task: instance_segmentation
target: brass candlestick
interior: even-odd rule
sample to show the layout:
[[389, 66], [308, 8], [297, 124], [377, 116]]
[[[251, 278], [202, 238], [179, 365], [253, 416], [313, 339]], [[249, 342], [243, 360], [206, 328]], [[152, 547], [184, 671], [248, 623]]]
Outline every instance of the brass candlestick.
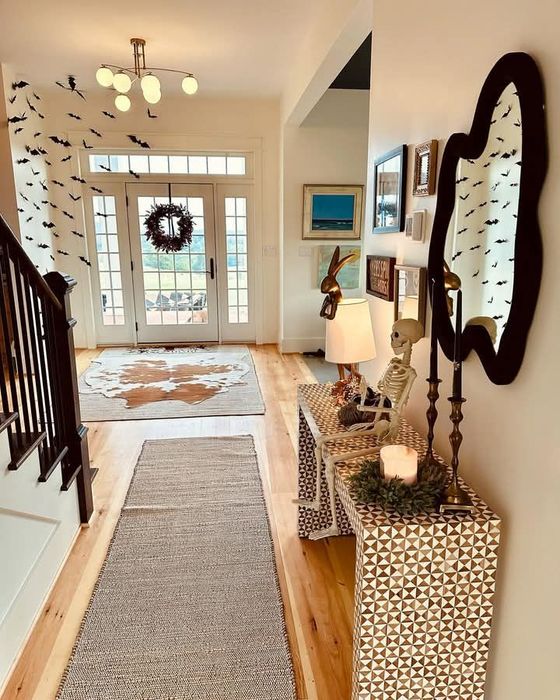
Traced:
[[429, 383], [429, 390], [427, 396], [429, 402], [429, 406], [426, 413], [428, 425], [427, 441], [428, 445], [426, 453], [421, 463], [421, 468], [440, 464], [435, 458], [433, 452], [434, 426], [436, 422], [438, 415], [436, 404], [439, 397], [439, 385], [442, 380], [438, 378], [425, 380]]
[[455, 512], [460, 511], [473, 513], [476, 509], [467, 492], [461, 488], [458, 478], [458, 473], [459, 459], [458, 454], [463, 438], [462, 434], [459, 427], [463, 417], [462, 404], [467, 400], [461, 397], [452, 396], [449, 399], [452, 408], [450, 417], [453, 424], [453, 429], [449, 439], [452, 449], [452, 458], [451, 462], [452, 472], [452, 477], [444, 492], [441, 503], [439, 508], [440, 512]]

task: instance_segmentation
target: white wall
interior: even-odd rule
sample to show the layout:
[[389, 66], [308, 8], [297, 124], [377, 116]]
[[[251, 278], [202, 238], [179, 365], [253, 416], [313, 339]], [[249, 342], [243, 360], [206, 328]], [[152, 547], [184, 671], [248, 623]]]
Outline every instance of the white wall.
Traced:
[[[558, 439], [560, 368], [557, 359], [560, 342], [560, 277], [557, 272], [560, 253], [556, 208], [560, 197], [560, 133], [556, 127], [560, 119], [560, 51], [557, 32], [560, 8], [555, 0], [544, 0], [537, 4], [528, 0], [486, 2], [474, 0], [461, 9], [446, 0], [432, 0], [427, 13], [425, 5], [409, 3], [405, 14], [399, 4], [383, 1], [374, 3], [372, 79], [369, 162], [385, 151], [402, 143], [415, 144], [431, 138], [440, 138], [440, 156], [446, 138], [454, 131], [468, 131], [482, 83], [498, 58], [506, 52], [522, 50], [532, 54], [541, 66], [546, 90], [550, 165], [540, 207], [545, 259], [541, 293], [522, 370], [514, 383], [505, 387], [490, 384], [476, 356], [469, 357], [464, 368], [465, 417], [461, 465], [463, 474], [504, 520], [496, 608], [487, 693], [488, 700], [551, 700], [560, 696], [558, 625], [560, 621], [560, 529], [557, 510], [560, 491], [560, 449]], [[426, 265], [428, 246], [405, 241], [403, 234], [366, 235], [366, 252], [396, 256], [401, 262]], [[367, 369], [369, 380], [376, 380], [391, 354], [388, 341], [392, 319], [392, 304], [370, 298], [378, 357]], [[424, 339], [414, 350], [413, 361], [419, 375], [409, 406], [409, 418], [421, 429], [425, 424], [428, 341]], [[444, 377], [439, 406], [440, 417], [436, 427], [437, 447], [448, 456], [449, 423], [447, 397], [450, 393], [451, 366], [440, 354], [440, 375]], [[407, 209], [428, 207], [430, 229], [436, 197], [412, 199], [410, 171]], [[366, 213], [366, 230], [371, 230], [371, 168], [368, 180], [369, 201]]]
[[[303, 184], [365, 184], [367, 163], [368, 111], [369, 92], [356, 90], [328, 90], [300, 127], [288, 125], [283, 128], [283, 310], [282, 351], [287, 352], [313, 351], [324, 347], [324, 320], [318, 316], [324, 298], [317, 285], [318, 249], [320, 245], [359, 245], [359, 241], [318, 241], [302, 240]], [[346, 296], [360, 296], [358, 289], [344, 292]]]

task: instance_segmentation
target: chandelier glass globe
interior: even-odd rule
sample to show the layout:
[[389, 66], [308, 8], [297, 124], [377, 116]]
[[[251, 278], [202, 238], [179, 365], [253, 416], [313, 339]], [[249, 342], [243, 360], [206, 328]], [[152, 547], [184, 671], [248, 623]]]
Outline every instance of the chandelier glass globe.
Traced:
[[158, 91], [155, 91], [143, 92], [144, 98], [149, 104], [157, 104], [161, 99], [161, 93], [158, 89]]
[[128, 96], [123, 94], [118, 94], [115, 99], [115, 104], [116, 108], [120, 111], [125, 112], [129, 111], [131, 106], [131, 102]]
[[190, 75], [184, 78], [182, 82], [182, 88], [185, 93], [189, 95], [192, 95], [196, 93], [198, 89], [198, 81], [194, 76]]
[[147, 94], [160, 92], [161, 88], [160, 81], [155, 75], [151, 74], [147, 74], [142, 77], [141, 82], [141, 87], [144, 94]]
[[123, 72], [118, 72], [113, 79], [113, 85], [116, 90], [121, 93], [126, 93], [130, 90], [132, 83], [130, 76]]
[[110, 87], [113, 83], [114, 76], [112, 70], [106, 67], [100, 67], [96, 73], [96, 79], [99, 84], [104, 87]]

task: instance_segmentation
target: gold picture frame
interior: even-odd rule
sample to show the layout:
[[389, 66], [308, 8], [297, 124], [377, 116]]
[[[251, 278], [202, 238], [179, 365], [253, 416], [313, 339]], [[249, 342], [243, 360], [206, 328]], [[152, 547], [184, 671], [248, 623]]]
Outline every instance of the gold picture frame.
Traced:
[[435, 194], [436, 188], [436, 180], [438, 141], [434, 139], [415, 146], [414, 161], [414, 169], [413, 192], [413, 196], [429, 196]]

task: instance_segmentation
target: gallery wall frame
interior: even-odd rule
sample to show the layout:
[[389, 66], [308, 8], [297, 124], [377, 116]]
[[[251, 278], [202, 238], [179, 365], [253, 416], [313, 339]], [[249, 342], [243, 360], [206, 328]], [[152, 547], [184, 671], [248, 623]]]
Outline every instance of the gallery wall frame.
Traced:
[[404, 318], [412, 318], [420, 322], [423, 326], [425, 335], [426, 308], [427, 290], [427, 269], [423, 267], [404, 265], [395, 265], [394, 270], [394, 321]]
[[396, 262], [396, 258], [392, 257], [372, 255], [368, 255], [366, 261], [366, 289], [367, 293], [387, 301], [393, 301], [395, 288], [394, 283], [394, 271]]
[[373, 233], [389, 233], [402, 231], [404, 227], [406, 196], [407, 170], [407, 145], [405, 144], [385, 153], [375, 160], [374, 175], [374, 220]]
[[360, 240], [361, 234], [363, 198], [363, 185], [319, 185], [305, 184], [303, 188], [303, 223], [302, 240]]
[[414, 155], [413, 196], [430, 196], [435, 194], [436, 190], [436, 181], [438, 141], [433, 139], [415, 146]]

